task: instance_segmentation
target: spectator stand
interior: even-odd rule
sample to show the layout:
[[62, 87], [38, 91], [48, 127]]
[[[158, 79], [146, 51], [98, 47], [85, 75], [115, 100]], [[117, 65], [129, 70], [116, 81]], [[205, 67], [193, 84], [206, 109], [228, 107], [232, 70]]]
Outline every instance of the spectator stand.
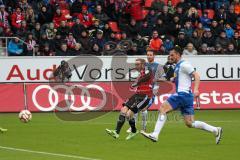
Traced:
[[[33, 51], [33, 56], [36, 56], [36, 46], [31, 46], [31, 44], [26, 43], [26, 42], [18, 37], [0, 37], [0, 56], [11, 56], [11, 51], [12, 53], [12, 55], [19, 56], [28, 56], [23, 52], [25, 51], [24, 48], [31, 47]], [[19, 45], [14, 45], [10, 44], [16, 39], [17, 39], [19, 43], [17, 44]]]
[[[239, 42], [240, 24], [240, 4], [238, 0], [207, 1], [179, 0], [134, 0], [130, 1], [122, 0], [87, 0], [79, 1], [61, 0], [39, 1], [27, 1], [15, 0], [15, 4], [4, 1], [0, 1], [0, 31], [2, 38], [0, 43], [2, 55], [7, 55], [6, 51], [8, 46], [11, 41], [11, 36], [17, 36], [23, 44], [23, 48], [28, 50], [28, 54], [23, 53], [19, 55], [31, 55], [35, 56], [47, 54], [41, 53], [44, 47], [49, 49], [49, 56], [58, 55], [53, 53], [61, 52], [65, 56], [83, 55], [83, 53], [100, 55], [111, 54], [108, 49], [115, 51], [131, 55], [132, 51], [135, 53], [145, 53], [148, 46], [153, 47], [160, 54], [167, 54], [170, 49], [175, 45], [179, 45], [184, 49], [189, 42], [195, 41], [199, 41], [198, 45], [207, 44], [207, 48], [211, 48], [211, 52], [216, 53], [216, 39], [222, 40], [227, 38], [219, 39], [221, 31], [226, 31], [228, 42], [233, 43], [238, 55], [240, 46]], [[96, 32], [100, 30], [103, 32], [103, 39], [96, 39]], [[127, 50], [120, 47], [131, 43], [132, 49]], [[154, 29], [160, 34], [155, 39], [152, 39]], [[61, 51], [61, 45], [68, 43], [66, 51]], [[28, 33], [32, 33], [34, 38], [27, 39]], [[197, 38], [192, 36], [193, 31], [197, 31]], [[92, 52], [94, 44], [98, 51]], [[73, 38], [68, 38], [69, 33], [73, 35]], [[136, 52], [136, 45], [141, 52]], [[225, 50], [228, 45], [224, 43]], [[131, 24], [133, 19], [136, 24]], [[124, 33], [126, 38], [121, 38]], [[198, 53], [200, 47], [196, 47]], [[234, 8], [232, 13], [230, 7]], [[142, 37], [138, 37], [138, 32]], [[164, 36], [168, 38], [161, 38]]]

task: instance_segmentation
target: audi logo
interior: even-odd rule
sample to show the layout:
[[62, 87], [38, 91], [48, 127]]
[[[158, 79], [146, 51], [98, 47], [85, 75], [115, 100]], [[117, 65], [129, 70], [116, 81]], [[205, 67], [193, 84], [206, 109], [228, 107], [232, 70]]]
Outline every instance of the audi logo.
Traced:
[[[88, 110], [92, 111], [101, 110], [106, 104], [107, 97], [105, 92], [103, 88], [97, 85], [93, 84], [91, 84], [84, 86], [77, 84], [79, 85], [66, 86], [68, 85], [53, 85], [55, 86], [43, 85], [37, 86], [34, 90], [32, 95], [32, 99], [34, 104], [39, 110], [47, 112], [56, 109], [59, 111], [66, 111], [70, 110], [75, 111], [81, 111]], [[50, 106], [42, 106], [38, 103], [37, 99], [37, 95], [40, 90], [42, 90], [43, 89], [47, 89], [49, 90], [48, 95], [48, 99]], [[101, 103], [95, 107], [90, 105], [91, 103], [91, 96], [89, 90], [90, 89], [94, 89], [100, 91], [102, 98]], [[57, 91], [59, 89], [64, 89], [65, 93], [64, 95], [64, 99], [66, 103], [66, 107], [60, 107], [57, 105], [61, 102], [59, 102], [59, 95]], [[77, 97], [79, 96], [82, 104], [82, 106], [74, 106], [74, 102], [76, 101], [76, 97]], [[81, 94], [79, 95], [75, 95], [74, 96], [73, 89], [77, 89], [81, 90]], [[69, 99], [69, 95], [70, 97], [70, 102]]]

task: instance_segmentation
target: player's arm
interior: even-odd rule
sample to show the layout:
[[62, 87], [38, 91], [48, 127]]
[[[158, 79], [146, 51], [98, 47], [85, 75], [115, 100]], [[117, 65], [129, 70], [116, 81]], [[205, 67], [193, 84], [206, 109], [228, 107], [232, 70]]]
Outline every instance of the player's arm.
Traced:
[[152, 76], [152, 71], [149, 69], [148, 68], [145, 72], [145, 75], [139, 78], [137, 82], [138, 85], [141, 83], [148, 81]]
[[200, 78], [200, 74], [199, 76], [198, 72], [194, 71], [192, 74], [192, 75], [194, 79], [194, 96], [197, 97], [199, 96], [199, 92]]
[[135, 87], [142, 83], [147, 81], [151, 78], [153, 73], [152, 72], [150, 69], [146, 69], [145, 71], [145, 75], [141, 77], [139, 77], [139, 78], [136, 82], [132, 84], [132, 87]]
[[186, 62], [186, 63], [182, 65], [184, 66], [182, 66], [184, 71], [188, 74], [194, 78], [194, 88], [193, 92], [195, 97], [198, 97], [199, 96], [199, 92], [200, 78], [199, 74], [196, 72], [194, 68], [190, 63]]

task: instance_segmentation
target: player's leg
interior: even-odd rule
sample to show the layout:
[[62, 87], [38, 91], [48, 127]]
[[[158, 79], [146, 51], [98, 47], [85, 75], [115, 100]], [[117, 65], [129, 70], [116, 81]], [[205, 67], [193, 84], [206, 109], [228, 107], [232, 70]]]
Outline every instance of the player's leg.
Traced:
[[[134, 106], [136, 102], [136, 97], [139, 97], [137, 96], [139, 95], [135, 94], [133, 95], [124, 103], [123, 104], [123, 108], [122, 106], [121, 110], [117, 123], [115, 130], [111, 130], [107, 129], [106, 130], [107, 133], [115, 138], [118, 138], [119, 136], [119, 134], [123, 125], [124, 124], [126, 119], [126, 115], [128, 111], [128, 110], [132, 108], [132, 106]], [[137, 113], [136, 111], [135, 113]]]
[[121, 111], [117, 122], [116, 129], [117, 134], [119, 134], [123, 125], [124, 125], [126, 117], [126, 115], [129, 109], [125, 106], [121, 109]]
[[[142, 126], [141, 130], [144, 131], [146, 131], [147, 122], [148, 118], [148, 112], [147, 107], [146, 109], [141, 111], [142, 118], [142, 122], [141, 126]], [[138, 113], [137, 113], [133, 115], [133, 117], [135, 121], [135, 125], [137, 125], [138, 117]], [[132, 127], [128, 128], [127, 133], [130, 133], [131, 132], [131, 128]]]
[[140, 132], [145, 136], [145, 137], [153, 141], [153, 142], [157, 142], [158, 141], [158, 137], [166, 121], [167, 117], [167, 113], [178, 108], [178, 107], [182, 102], [181, 97], [177, 94], [173, 94], [160, 106], [159, 113], [157, 121], [155, 125], [154, 131], [151, 133]]
[[138, 132], [135, 125], [136, 125], [135, 120], [133, 117], [133, 115], [145, 109], [145, 107], [146, 109], [149, 103], [150, 99], [149, 97], [148, 99], [148, 96], [144, 94], [136, 94], [135, 99], [135, 103], [130, 107], [128, 112], [127, 115], [127, 119], [129, 120], [129, 124], [131, 127], [131, 132], [126, 139], [130, 139], [135, 136]]
[[159, 110], [159, 113], [157, 121], [155, 127], [153, 134], [154, 137], [158, 138], [158, 136], [160, 133], [166, 121], [167, 117], [166, 113], [167, 114], [169, 112], [173, 110], [172, 106], [170, 105], [168, 101], [165, 101], [161, 106]]
[[[141, 131], [146, 131], [147, 121], [148, 111], [147, 111], [150, 106], [151, 108], [152, 103], [153, 104], [155, 97], [155, 96], [151, 98], [148, 103], [146, 108], [145, 108], [141, 111], [142, 115], [142, 127]], [[135, 126], [138, 119], [138, 113], [136, 113], [137, 114], [134, 114], [135, 124]], [[127, 131], [127, 133], [130, 133], [131, 131], [131, 126]]]
[[[147, 122], [148, 118], [147, 120], [148, 116], [148, 110], [146, 109], [141, 112], [142, 116], [142, 125], [141, 123], [142, 127], [141, 130], [144, 131], [146, 131]], [[138, 117], [138, 113], [136, 113], [136, 115], [135, 113], [133, 117], [135, 121], [135, 125], [137, 125]], [[131, 132], [131, 128], [132, 127], [128, 128], [127, 133], [130, 133]]]
[[184, 117], [185, 125], [189, 127], [190, 128], [195, 128], [200, 129], [213, 133], [215, 135], [217, 135], [218, 131], [217, 127], [212, 126], [204, 122], [200, 121], [194, 121], [194, 116], [192, 115], [185, 115]]
[[138, 118], [138, 114], [140, 113], [136, 113], [133, 115], [134, 121], [135, 119], [135, 124], [137, 124]]
[[145, 132], [146, 130], [147, 123], [148, 117], [148, 107], [149, 109], [152, 105], [155, 99], [155, 96], [153, 96], [149, 101], [148, 105], [147, 106], [147, 107], [142, 110], [142, 130], [140, 130]]
[[188, 95], [183, 95], [182, 98], [184, 102], [184, 105], [180, 108], [181, 110], [181, 112], [184, 117], [185, 124], [190, 128], [195, 128], [200, 129], [213, 133], [216, 137], [216, 143], [218, 144], [220, 141], [222, 133], [222, 129], [219, 127], [217, 127], [213, 126], [201, 121], [195, 121], [194, 118], [194, 110], [193, 103], [194, 99], [192, 94], [186, 94]]
[[151, 133], [140, 132], [147, 138], [148, 138], [154, 142], [157, 142], [158, 141], [158, 137], [166, 121], [167, 117], [167, 113], [173, 110], [173, 107], [171, 105], [168, 101], [165, 101], [161, 106], [159, 110], [159, 113], [157, 121], [155, 125], [154, 131]]
[[129, 109], [126, 115], [126, 117], [129, 122], [130, 128], [131, 126], [131, 131], [132, 133], [136, 133], [137, 128], [136, 130], [136, 125], [134, 117], [134, 112], [130, 110]]
[[114, 130], [112, 130], [106, 129], [106, 132], [110, 135], [115, 138], [119, 138], [119, 134], [123, 125], [124, 125], [126, 117], [126, 115], [129, 109], [127, 109], [129, 108], [125, 106], [123, 107], [122, 107], [120, 112], [118, 120], [116, 125], [116, 129]]
[[142, 110], [142, 131], [144, 131], [145, 133], [147, 124], [148, 116], [148, 107], [149, 109], [152, 105], [155, 99], [155, 96], [153, 96], [150, 100], [146, 108]]
[[[138, 117], [138, 113], [135, 113], [133, 116], [133, 117], [135, 121], [135, 125], [137, 125]], [[126, 132], [129, 133], [131, 133], [131, 127], [129, 127]]]
[[185, 114], [184, 119], [186, 126], [188, 126], [190, 128], [195, 128], [207, 131], [213, 133], [216, 137], [216, 144], [220, 144], [219, 143], [221, 139], [222, 133], [222, 128], [220, 127], [216, 127], [208, 124], [202, 121], [196, 121], [194, 120], [194, 116], [192, 115], [186, 115]]
[[148, 118], [148, 110], [146, 109], [141, 112], [142, 114], [142, 130], [145, 131], [146, 131], [147, 122]]
[[131, 131], [127, 137], [126, 136], [126, 140], [130, 140], [131, 139], [138, 134], [138, 132], [136, 128], [136, 125], [134, 117], [134, 112], [130, 110], [129, 109], [126, 115], [126, 118], [129, 122], [130, 128], [131, 126]]

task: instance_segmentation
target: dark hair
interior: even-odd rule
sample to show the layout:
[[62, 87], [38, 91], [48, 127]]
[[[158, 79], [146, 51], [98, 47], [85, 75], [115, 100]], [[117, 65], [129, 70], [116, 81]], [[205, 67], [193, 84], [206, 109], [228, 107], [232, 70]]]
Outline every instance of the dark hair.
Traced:
[[182, 51], [181, 47], [177, 45], [175, 47], [170, 50], [177, 52], [175, 53], [177, 53], [181, 55], [183, 54]]

